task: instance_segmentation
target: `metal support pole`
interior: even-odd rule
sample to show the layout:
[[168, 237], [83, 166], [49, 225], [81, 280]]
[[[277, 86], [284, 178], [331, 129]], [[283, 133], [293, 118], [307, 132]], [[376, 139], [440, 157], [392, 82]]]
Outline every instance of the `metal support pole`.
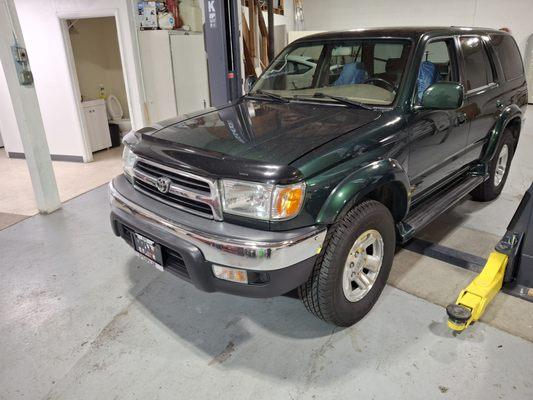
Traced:
[[211, 104], [215, 106], [220, 106], [236, 99], [242, 95], [241, 53], [240, 49], [239, 18], [241, 11], [240, 0], [205, 0], [205, 12], [204, 37], [208, 63]]
[[37, 97], [33, 82], [33, 77], [30, 70], [28, 58], [21, 29], [13, 0], [0, 0], [0, 61], [3, 67], [20, 134], [36, 200], [37, 207], [41, 213], [50, 213], [58, 209], [61, 205], [56, 182]]
[[268, 57], [270, 63], [275, 58], [274, 40], [274, 21], [273, 4], [273, 0], [267, 0], [268, 27]]

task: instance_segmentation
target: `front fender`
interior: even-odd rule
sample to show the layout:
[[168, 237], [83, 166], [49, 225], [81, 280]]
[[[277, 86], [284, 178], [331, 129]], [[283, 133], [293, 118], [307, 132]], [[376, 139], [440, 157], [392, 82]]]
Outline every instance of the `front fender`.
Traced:
[[518, 116], [521, 117], [522, 115], [522, 110], [515, 104], [511, 104], [502, 111], [495, 124], [490, 134], [484, 154], [481, 160], [483, 162], [487, 162], [491, 160], [494, 156], [499, 143], [503, 135], [505, 129], [510, 121]]
[[391, 184], [398, 186], [404, 201], [400, 201], [395, 205], [399, 207], [398, 215], [400, 220], [406, 215], [409, 205], [409, 199], [410, 183], [406, 172], [396, 160], [392, 159], [381, 159], [368, 164], [352, 173], [342, 180], [331, 193], [321, 209], [317, 219], [317, 223], [329, 225], [333, 223], [340, 218], [354, 206], [370, 193], [384, 185]]

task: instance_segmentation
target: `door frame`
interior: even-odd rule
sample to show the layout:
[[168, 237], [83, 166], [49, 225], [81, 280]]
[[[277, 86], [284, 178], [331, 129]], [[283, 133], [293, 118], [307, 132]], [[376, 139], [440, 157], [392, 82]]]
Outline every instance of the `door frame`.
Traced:
[[[123, 29], [120, 24], [119, 9], [103, 9], [101, 10], [94, 10], [83, 12], [59, 13], [57, 16], [61, 29], [63, 40], [74, 97], [77, 103], [77, 113], [81, 128], [84, 154], [83, 159], [84, 163], [93, 161], [93, 156], [89, 137], [87, 124], [84, 117], [80, 99], [81, 99], [81, 93], [75, 64], [75, 60], [67, 24], [67, 20], [110, 17], [114, 18], [116, 27], [116, 31], [119, 47], [119, 54], [121, 61], [122, 75], [123, 75], [128, 106], [131, 121], [133, 122], [137, 116], [136, 113], [136, 108], [132, 106], [131, 86], [135, 83], [129, 82], [125, 66], [134, 67], [134, 60], [128, 60], [124, 55], [124, 45], [121, 33]], [[143, 116], [139, 117], [144, 120]]]

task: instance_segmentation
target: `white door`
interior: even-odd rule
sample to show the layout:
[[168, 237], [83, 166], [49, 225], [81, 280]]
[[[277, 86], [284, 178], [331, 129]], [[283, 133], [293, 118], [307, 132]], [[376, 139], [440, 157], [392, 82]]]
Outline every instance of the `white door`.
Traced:
[[106, 108], [105, 104], [101, 104], [94, 107], [95, 113], [94, 111], [95, 116], [94, 120], [96, 132], [95, 134], [98, 139], [98, 150], [109, 148], [111, 147], [111, 140], [108, 122]]
[[107, 117], [105, 104], [103, 100], [87, 101], [83, 105], [84, 116], [90, 143], [91, 151], [93, 152], [111, 147], [111, 141], [109, 127]]
[[188, 35], [174, 34], [170, 36], [176, 98], [178, 114], [182, 115], [188, 113], [198, 111], [206, 108], [210, 106], [209, 90], [207, 66], [207, 60], [205, 51], [203, 34], [192, 34]]
[[172, 59], [170, 48], [169, 32], [162, 30], [147, 30], [139, 32], [139, 42], [143, 79], [149, 123], [153, 124], [160, 121], [177, 116], [177, 111], [175, 94], [173, 82]]
[[97, 151], [99, 144], [98, 136], [96, 134], [97, 125], [96, 121], [96, 117], [94, 107], [83, 107], [84, 114], [87, 131], [88, 137], [90, 144], [91, 152]]

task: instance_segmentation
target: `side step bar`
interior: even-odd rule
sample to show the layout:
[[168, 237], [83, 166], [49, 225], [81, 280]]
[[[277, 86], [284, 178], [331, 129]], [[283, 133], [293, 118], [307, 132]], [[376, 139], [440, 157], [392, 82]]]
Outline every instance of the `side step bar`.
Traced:
[[486, 177], [482, 175], [468, 176], [457, 183], [455, 186], [448, 190], [439, 192], [418, 206], [399, 224], [398, 228], [401, 239], [404, 243], [413, 237], [417, 232], [439, 216], [454, 206], [474, 189], [484, 181]]

